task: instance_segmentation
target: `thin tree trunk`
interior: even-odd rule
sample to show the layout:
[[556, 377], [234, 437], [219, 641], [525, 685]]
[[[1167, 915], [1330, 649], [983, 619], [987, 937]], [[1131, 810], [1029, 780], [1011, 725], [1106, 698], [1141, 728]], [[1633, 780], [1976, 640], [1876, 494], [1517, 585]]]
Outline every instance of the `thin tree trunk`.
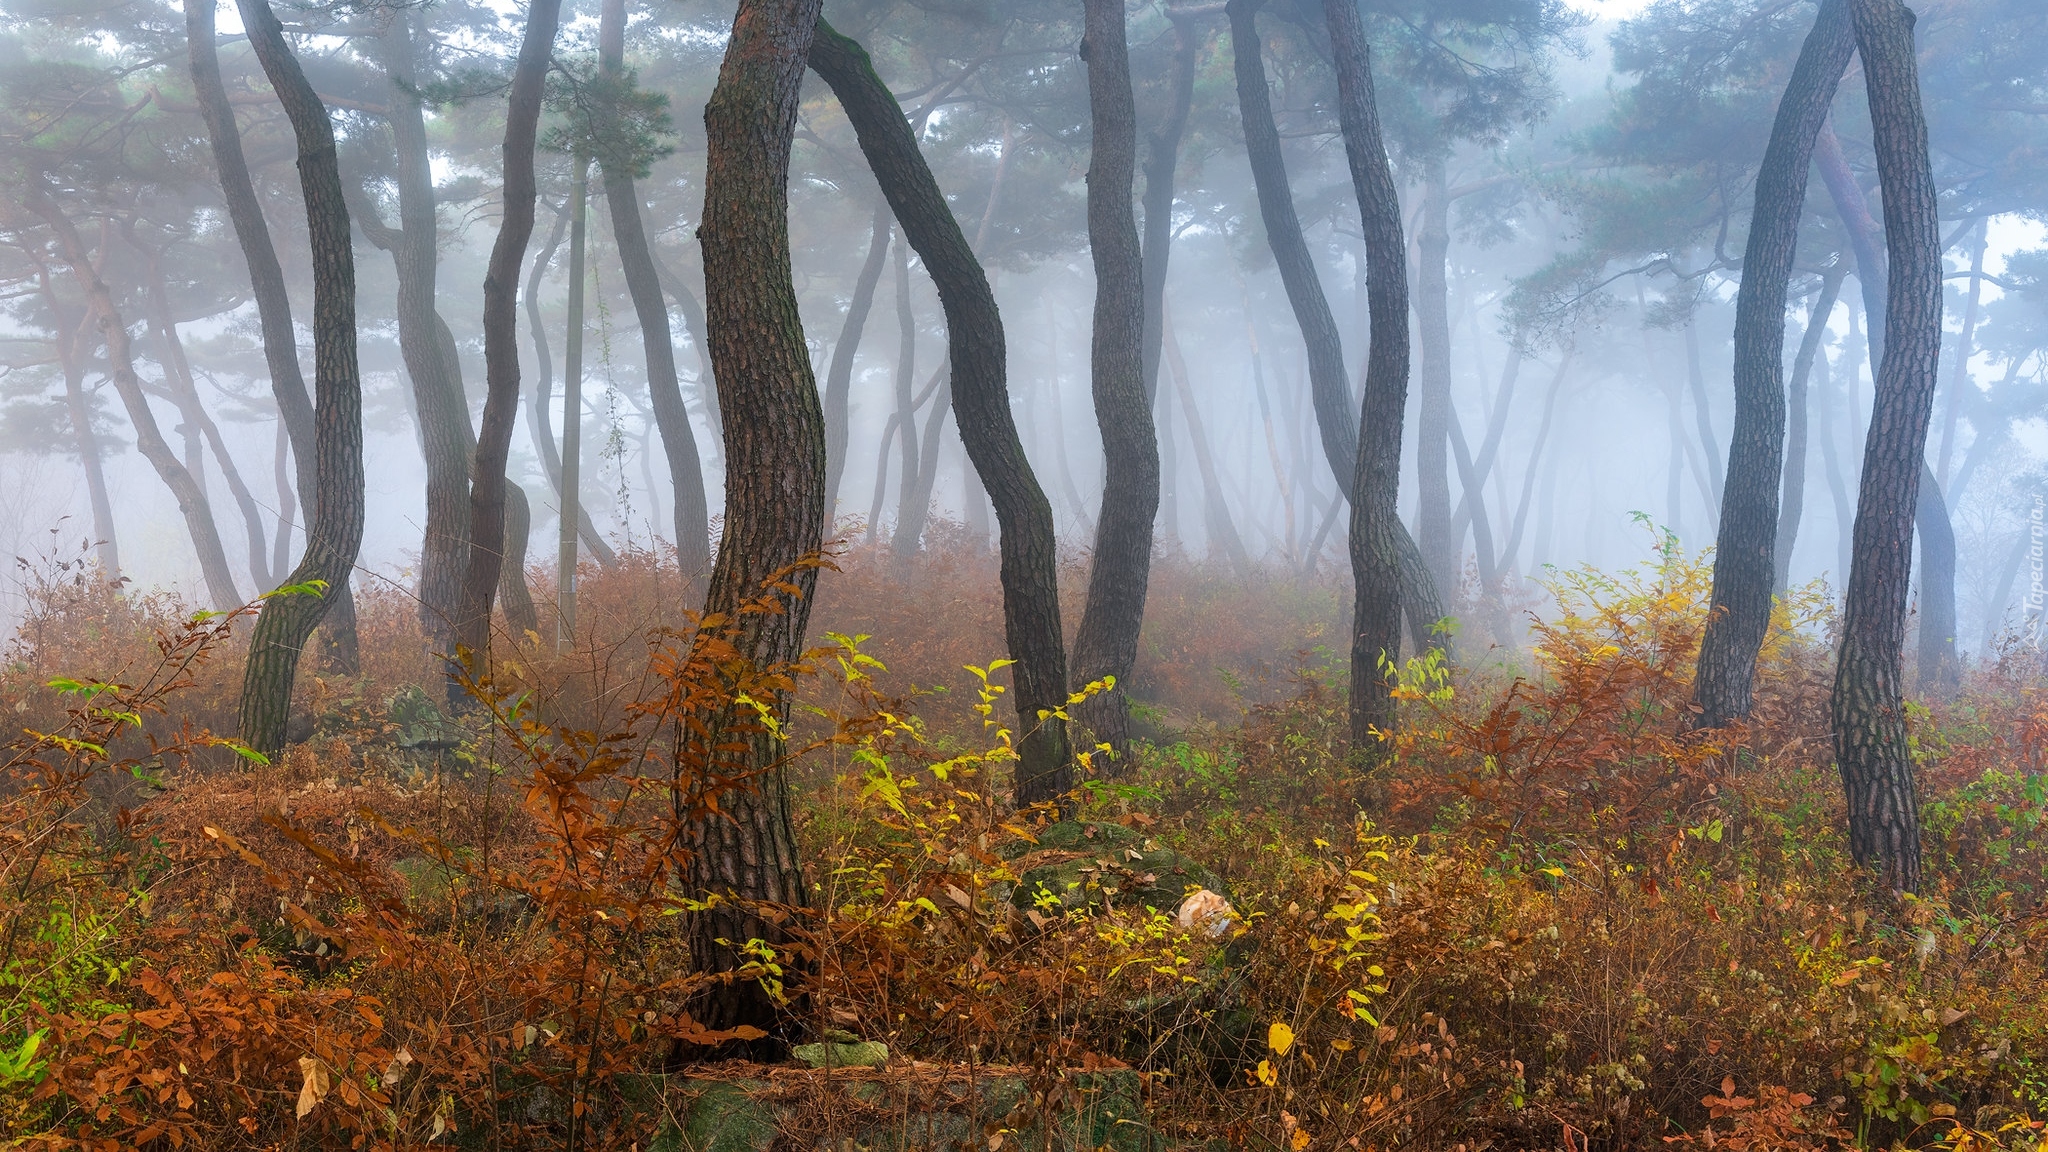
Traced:
[[[707, 336], [718, 391], [728, 476], [725, 527], [707, 594], [705, 613], [725, 616], [739, 657], [759, 669], [785, 664], [800, 655], [817, 569], [804, 565], [824, 544], [826, 450], [823, 417], [792, 280], [787, 213], [787, 179], [801, 84], [819, 16], [820, 0], [740, 0], [717, 84], [704, 111], [707, 149], [704, 210], [698, 230], [705, 268]], [[767, 906], [804, 907], [809, 901], [795, 842], [782, 741], [737, 701], [714, 727], [731, 731], [746, 723], [744, 760], [720, 774], [744, 773], [748, 783], [719, 797], [720, 816], [693, 824], [685, 887], [694, 897], [723, 896], [714, 907], [690, 917], [690, 955], [699, 972], [726, 973], [745, 962], [734, 945], [756, 938], [776, 947], [791, 942], [793, 924]], [[698, 1019], [712, 1030], [749, 1026], [772, 1034], [747, 1050], [757, 1058], [779, 1052], [781, 1009], [755, 980], [729, 983], [699, 1006]], [[779, 613], [740, 613], [739, 608], [768, 594], [778, 600]], [[790, 697], [785, 690], [764, 703], [778, 721], [789, 717]]]
[[1980, 223], [1976, 226], [1976, 242], [1973, 246], [1968, 294], [1954, 367], [1951, 371], [1936, 473], [1938, 479], [1945, 487], [1951, 478], [1950, 467], [1958, 421], [1966, 389], [1973, 387], [1968, 366], [1973, 354], [1974, 335], [1978, 319], [1988, 234], [1986, 227]]
[[63, 308], [57, 298], [48, 268], [39, 268], [38, 284], [53, 317], [53, 340], [65, 382], [66, 408], [75, 445], [85, 474], [94, 523], [95, 547], [104, 579], [110, 582], [122, 579], [115, 526], [98, 436], [93, 426], [92, 412], [84, 387], [88, 354], [84, 333], [90, 318]]
[[1809, 451], [1809, 380], [1846, 272], [1846, 265], [1838, 263], [1824, 275], [1819, 296], [1812, 307], [1794, 363], [1787, 394], [1787, 438], [1779, 516], [1774, 547], [1774, 592], [1781, 597], [1788, 591], [1790, 565], [1803, 515]]
[[134, 429], [137, 447], [176, 498], [198, 557], [207, 592], [216, 611], [230, 612], [242, 604], [208, 503], [192, 475], [162, 435], [134, 367], [131, 339], [109, 288], [90, 259], [76, 227], [51, 198], [39, 178], [29, 182], [21, 206], [48, 223], [56, 237], [59, 254], [70, 267], [107, 351], [109, 372]]
[[1451, 381], [1446, 269], [1449, 243], [1448, 214], [1449, 200], [1444, 157], [1438, 155], [1425, 161], [1423, 198], [1417, 242], [1418, 268], [1414, 306], [1421, 349], [1418, 383], [1417, 463], [1419, 500], [1417, 543], [1439, 587], [1456, 587], [1461, 579], [1462, 558], [1458, 541], [1451, 534], [1449, 487], [1448, 437]]
[[[1543, 412], [1532, 444], [1521, 487], [1521, 494], [1511, 526], [1501, 550], [1498, 566], [1503, 575], [1513, 570], [1526, 523], [1539, 466], [1543, 459], [1557, 404], [1571, 359], [1571, 353], [1568, 349], [1561, 358], [1546, 395]], [[1548, 503], [1554, 499], [1554, 466], [1547, 475], [1545, 517], [1549, 516]], [[1547, 550], [1547, 529], [1546, 525], [1544, 546]]]
[[1203, 488], [1204, 527], [1208, 548], [1212, 555], [1220, 546], [1240, 579], [1250, 579], [1251, 560], [1228, 510], [1216, 464], [1194, 395], [1186, 364], [1177, 337], [1170, 312], [1162, 310], [1162, 323], [1164, 356], [1185, 419]]
[[809, 61], [835, 93], [854, 126], [862, 148], [902, 228], [937, 286], [946, 317], [953, 392], [962, 440], [994, 504], [998, 520], [1006, 637], [1014, 675], [1013, 699], [1020, 725], [1015, 798], [1025, 804], [1056, 800], [1072, 788], [1071, 756], [1064, 722], [1038, 717], [1063, 706], [1067, 693], [1066, 660], [1058, 594], [1057, 550], [1051, 506], [1030, 467], [1009, 404], [1003, 324], [985, 275], [925, 161], [901, 109], [860, 46], [820, 23]]
[[1402, 600], [1400, 542], [1404, 534], [1397, 508], [1403, 424], [1409, 371], [1408, 312], [1404, 238], [1398, 197], [1380, 128], [1368, 48], [1358, 7], [1347, 0], [1324, 0], [1338, 84], [1340, 123], [1366, 245], [1370, 327], [1354, 477], [1350, 542], [1354, 587], [1354, 620], [1351, 653], [1350, 728], [1354, 746], [1366, 747], [1377, 731], [1391, 731], [1395, 718], [1392, 669], [1399, 663]]
[[1696, 324], [1688, 319], [1683, 338], [1687, 363], [1688, 390], [1692, 400], [1701, 457], [1705, 460], [1711, 484], [1709, 504], [1709, 514], [1718, 520], [1720, 516], [1721, 494], [1725, 490], [1726, 480], [1705, 383]]
[[[566, 205], [557, 215], [554, 225], [525, 282], [524, 297], [530, 341], [537, 365], [535, 390], [527, 411], [529, 435], [549, 484], [559, 503], [563, 490], [562, 461], [552, 428], [553, 361], [540, 302], [541, 281], [566, 236], [570, 215]], [[576, 523], [581, 542], [606, 569], [616, 566], [617, 554], [597, 530], [587, 510], [578, 501]]]
[[1837, 565], [1833, 574], [1837, 589], [1845, 589], [1849, 570], [1854, 513], [1840, 460], [1840, 433], [1835, 424], [1836, 405], [1828, 359], [1824, 353], [1817, 357], [1814, 367], [1817, 373], [1817, 394], [1819, 398], [1820, 434], [1824, 467], [1836, 518], [1836, 537]]
[[[1279, 143], [1255, 20], [1264, 0], [1229, 0], [1226, 10], [1232, 29], [1234, 69], [1242, 122], [1262, 219], [1305, 344], [1312, 396], [1325, 453], [1340, 491], [1348, 498], [1357, 479], [1359, 434], [1337, 329], [1301, 231]], [[1449, 649], [1448, 639], [1432, 633], [1442, 616], [1437, 577], [1404, 526], [1395, 525], [1395, 544], [1399, 558], [1402, 607], [1419, 650], [1434, 645]]]
[[1929, 590], [1954, 589], [1956, 574], [1956, 542], [1941, 488], [1930, 469], [1923, 469], [1915, 510], [1920, 548], [1920, 601], [1918, 619], [1919, 646], [1916, 667], [1916, 690], [1931, 697], [1945, 697], [1961, 683], [1955, 643], [1958, 623], [1954, 596], [1929, 595]]
[[[1769, 626], [1776, 575], [1781, 483], [1790, 483], [1785, 464], [1785, 396], [1783, 350], [1789, 278], [1796, 252], [1813, 142], [1826, 117], [1854, 45], [1847, 0], [1824, 0], [1789, 80], [1757, 178], [1754, 209], [1738, 292], [1733, 376], [1736, 407], [1717, 536], [1710, 613], [1703, 636], [1694, 685], [1695, 726], [1711, 729], [1748, 717], [1757, 657]], [[1688, 358], [1697, 380], [1697, 337], [1691, 324], [1687, 326]], [[1704, 434], [1707, 430], [1703, 388], [1696, 388]], [[1802, 357], [1812, 359], [1802, 340]]]
[[543, 90], [559, 22], [560, 0], [532, 0], [509, 92], [502, 156], [503, 189], [501, 225], [485, 274], [483, 319], [487, 393], [469, 483], [470, 542], [467, 569], [462, 581], [462, 614], [454, 635], [459, 646], [469, 651], [477, 674], [487, 671], [492, 606], [504, 565], [507, 491], [506, 462], [519, 399], [519, 374], [516, 307], [519, 274], [534, 224], [536, 199], [535, 150]]
[[[1494, 474], [1499, 446], [1506, 427], [1523, 356], [1519, 343], [1511, 345], [1496, 396], [1489, 412], [1485, 437], [1473, 462], [1475, 474], [1481, 484]], [[1455, 546], [1461, 547], [1466, 532], [1470, 527], [1482, 493], [1475, 488], [1466, 488], [1461, 494], [1459, 502], [1452, 515], [1451, 536]]]
[[[667, 308], [634, 181], [643, 175], [634, 156], [620, 155], [618, 147], [602, 146], [597, 151], [622, 272], [640, 327], [651, 404], [675, 489], [674, 514], [675, 542], [687, 597], [693, 600], [701, 593], [712, 565], [709, 535], [709, 509], [700, 456], [681, 391]], [[626, 15], [625, 0], [603, 0], [599, 41], [600, 70], [620, 90], [632, 80], [623, 62]]]
[[1125, 688], [1136, 659], [1148, 588], [1154, 524], [1159, 504], [1160, 462], [1143, 360], [1146, 290], [1143, 260], [1132, 197], [1137, 161], [1136, 111], [1131, 87], [1123, 0], [1086, 0], [1082, 55], [1088, 75], [1092, 132], [1087, 188], [1089, 242], [1096, 283], [1091, 340], [1091, 393], [1104, 452], [1105, 474], [1085, 607], [1076, 635], [1071, 671], [1076, 690], [1101, 680], [1110, 686], [1077, 706], [1076, 716], [1091, 743], [1107, 744], [1117, 766], [1129, 762], [1129, 714]]
[[[1148, 397], [1157, 397], [1163, 333], [1163, 310], [1173, 233], [1172, 223], [1175, 178], [1179, 153], [1191, 110], [1198, 48], [1192, 17], [1168, 7], [1166, 12], [1173, 25], [1175, 39], [1170, 104], [1165, 118], [1147, 138], [1142, 170], [1143, 180], [1142, 207], [1144, 212], [1142, 243], [1144, 317], [1141, 344], [1142, 372]], [[1169, 427], [1162, 407], [1158, 427]]]
[[581, 499], [583, 402], [583, 344], [586, 325], [585, 311], [589, 157], [577, 153], [572, 160], [572, 183], [569, 201], [570, 239], [566, 316], [563, 425], [561, 447], [560, 513], [557, 546], [557, 592], [558, 618], [555, 644], [558, 654], [572, 653], [576, 636], [578, 551], [575, 525], [584, 513]]
[[1853, 556], [1832, 705], [1835, 752], [1848, 800], [1851, 851], [1857, 863], [1874, 873], [1885, 891], [1916, 891], [1920, 880], [1919, 823], [1903, 704], [1902, 666], [1913, 529], [1941, 343], [1942, 273], [1937, 196], [1931, 170], [1913, 43], [1912, 14], [1897, 0], [1851, 0], [1882, 185], [1889, 268], [1884, 343], [1858, 501]]
[[852, 369], [891, 244], [891, 218], [886, 200], [877, 200], [869, 252], [858, 274], [829, 367], [823, 403], [825, 417], [828, 459], [826, 504], [828, 519], [836, 522], [840, 485], [845, 469], [850, 437], [849, 401]]
[[277, 527], [273, 539], [272, 567], [275, 572], [282, 573], [290, 571], [291, 541], [296, 524], [297, 508], [291, 470], [292, 462], [289, 432], [281, 417], [277, 422], [274, 444], [273, 479], [278, 498]]
[[[927, 418], [919, 450], [920, 470], [915, 486], [906, 498], [892, 542], [893, 558], [899, 566], [906, 565], [917, 554], [929, 517], [931, 501], [937, 478], [941, 440], [952, 405], [949, 364], [942, 363], [925, 391], [930, 394], [936, 386], [936, 402]], [[915, 435], [915, 419], [907, 426], [910, 434]]]
[[[364, 528], [364, 479], [360, 376], [356, 353], [355, 281], [349, 215], [341, 182], [332, 126], [326, 109], [286, 44], [283, 29], [265, 0], [238, 0], [238, 9], [252, 45], [293, 126], [308, 227], [314, 288], [314, 493], [305, 551], [286, 587], [321, 581], [333, 592], [347, 589]], [[240, 705], [241, 739], [261, 753], [276, 754], [284, 743], [295, 673], [306, 638], [329, 612], [354, 612], [351, 597], [295, 594], [267, 598], [257, 621], [245, 670]], [[333, 628], [333, 638], [353, 644], [355, 629]]]
[[896, 524], [900, 527], [909, 515], [910, 504], [921, 470], [918, 439], [916, 435], [914, 390], [917, 330], [912, 301], [907, 245], [896, 245], [894, 252], [894, 298], [898, 329], [898, 351], [894, 379], [898, 426], [902, 433], [899, 442], [899, 462]]

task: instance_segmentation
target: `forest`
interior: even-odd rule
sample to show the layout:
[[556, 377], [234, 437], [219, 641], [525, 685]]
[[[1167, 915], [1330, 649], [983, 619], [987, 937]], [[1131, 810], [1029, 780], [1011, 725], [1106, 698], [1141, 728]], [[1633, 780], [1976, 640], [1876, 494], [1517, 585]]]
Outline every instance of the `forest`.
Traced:
[[947, 0], [0, 0], [0, 542], [16, 559], [0, 597], [0, 1147], [31, 1149], [616, 1149], [622, 1152], [1839, 1149], [2048, 1150], [2048, 13], [2038, 0]]

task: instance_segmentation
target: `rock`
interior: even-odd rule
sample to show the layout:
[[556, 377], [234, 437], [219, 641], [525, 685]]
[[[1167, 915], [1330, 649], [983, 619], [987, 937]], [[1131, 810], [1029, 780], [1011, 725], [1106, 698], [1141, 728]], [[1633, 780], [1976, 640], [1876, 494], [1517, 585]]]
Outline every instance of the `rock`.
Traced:
[[450, 722], [419, 686], [408, 686], [392, 696], [387, 706], [389, 720], [396, 730], [395, 739], [400, 748], [415, 751], [443, 751], [460, 746], [463, 733], [459, 727]]
[[879, 1067], [886, 1065], [889, 1054], [886, 1044], [876, 1041], [863, 1041], [852, 1034], [841, 1029], [826, 1029], [818, 1043], [794, 1046], [790, 1051], [797, 1060], [812, 1068]]
[[1161, 848], [1132, 830], [1116, 824], [1063, 822], [1047, 828], [1035, 845], [1025, 845], [1012, 859], [1020, 878], [1009, 899], [1019, 909], [1044, 913], [1110, 905], [1123, 908], [1144, 907], [1170, 912], [1177, 911], [1193, 891], [1206, 890], [1214, 894], [1227, 890], [1223, 881], [1206, 867], [1170, 849]]

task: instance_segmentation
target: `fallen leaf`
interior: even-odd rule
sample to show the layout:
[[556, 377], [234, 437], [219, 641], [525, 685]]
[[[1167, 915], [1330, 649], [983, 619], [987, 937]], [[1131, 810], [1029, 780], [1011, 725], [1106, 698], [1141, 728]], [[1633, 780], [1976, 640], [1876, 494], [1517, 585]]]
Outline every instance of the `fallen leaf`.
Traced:
[[331, 1085], [328, 1069], [322, 1062], [310, 1056], [302, 1056], [298, 1061], [302, 1076], [302, 1087], [297, 1100], [296, 1114], [299, 1119], [304, 1119], [329, 1092]]

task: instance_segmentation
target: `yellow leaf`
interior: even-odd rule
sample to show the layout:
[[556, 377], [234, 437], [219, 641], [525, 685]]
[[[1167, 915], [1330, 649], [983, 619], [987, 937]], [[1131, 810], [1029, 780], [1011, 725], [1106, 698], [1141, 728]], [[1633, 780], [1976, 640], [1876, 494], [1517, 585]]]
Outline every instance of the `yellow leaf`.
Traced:
[[1294, 1041], [1294, 1034], [1290, 1026], [1283, 1022], [1276, 1022], [1270, 1025], [1268, 1039], [1269, 1047], [1277, 1054], [1284, 1055]]
[[1254, 1070], [1255, 1077], [1259, 1083], [1269, 1087], [1275, 1086], [1277, 1080], [1277, 1074], [1271, 1065], [1269, 1061], [1262, 1059]]
[[1311, 1141], [1311, 1137], [1307, 1129], [1297, 1128], [1290, 1139], [1291, 1148], [1296, 1152], [1300, 1152], [1308, 1146]]

